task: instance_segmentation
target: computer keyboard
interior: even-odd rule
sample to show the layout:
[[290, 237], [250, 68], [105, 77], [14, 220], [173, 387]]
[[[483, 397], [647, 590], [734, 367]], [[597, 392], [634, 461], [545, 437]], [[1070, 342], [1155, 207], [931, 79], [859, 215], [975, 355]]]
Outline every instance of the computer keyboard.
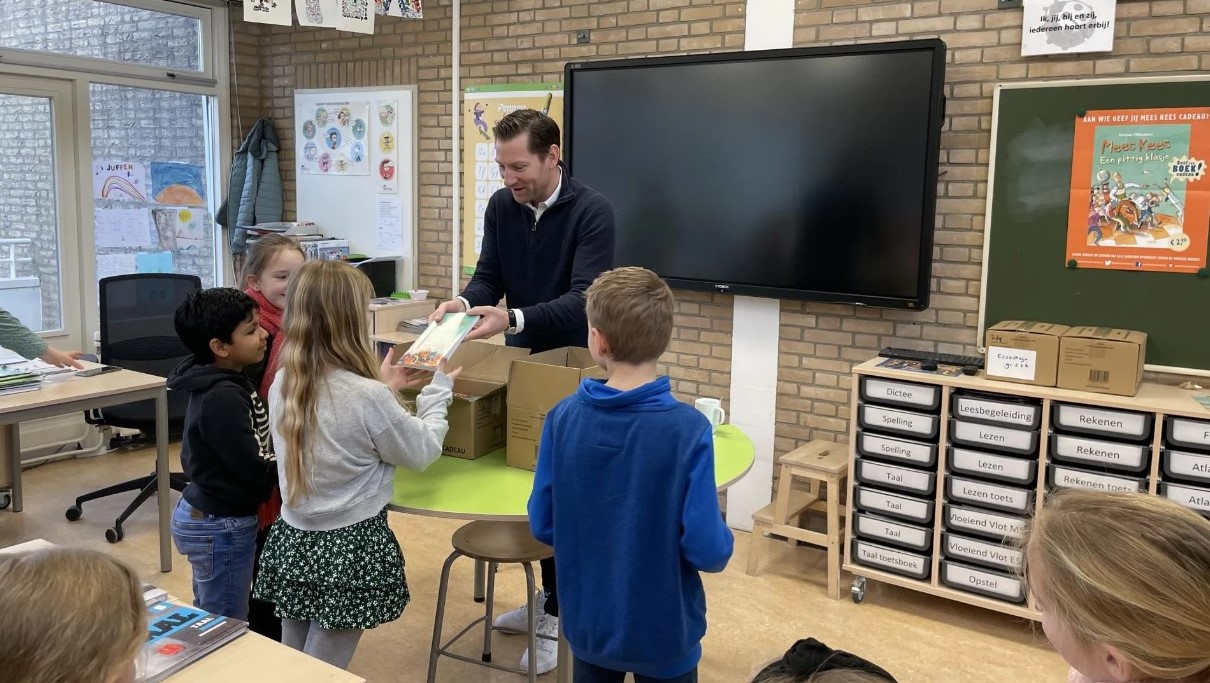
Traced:
[[881, 350], [879, 355], [886, 358], [914, 361], [926, 363], [950, 365], [964, 367], [974, 367], [982, 369], [984, 365], [984, 357], [940, 353], [893, 347], [888, 347]]

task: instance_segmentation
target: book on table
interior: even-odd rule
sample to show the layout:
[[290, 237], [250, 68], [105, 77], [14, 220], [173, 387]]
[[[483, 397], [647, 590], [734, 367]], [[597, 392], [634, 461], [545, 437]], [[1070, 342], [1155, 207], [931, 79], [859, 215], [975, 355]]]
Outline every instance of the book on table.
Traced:
[[440, 322], [431, 323], [405, 353], [398, 363], [412, 367], [436, 371], [442, 361], [452, 356], [458, 347], [478, 321], [480, 316], [470, 316], [462, 312], [445, 314]]
[[22, 369], [10, 368], [0, 368], [0, 395], [25, 392], [41, 388], [41, 374]]
[[201, 609], [164, 600], [147, 605], [149, 638], [142, 648], [137, 663], [136, 683], [157, 683], [223, 646], [247, 632], [247, 622], [240, 620], [213, 614]]

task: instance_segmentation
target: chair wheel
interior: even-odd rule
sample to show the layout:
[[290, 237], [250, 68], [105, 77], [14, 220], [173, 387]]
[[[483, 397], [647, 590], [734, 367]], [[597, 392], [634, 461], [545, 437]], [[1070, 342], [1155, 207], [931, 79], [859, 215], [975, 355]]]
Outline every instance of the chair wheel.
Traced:
[[0, 510], [8, 508], [11, 503], [11, 494], [7, 493], [3, 494], [0, 494]]
[[116, 543], [120, 541], [124, 538], [124, 533], [121, 527], [114, 527], [106, 530], [105, 534], [106, 538], [109, 543]]
[[73, 505], [66, 510], [65, 515], [66, 519], [73, 522], [79, 520], [82, 516], [83, 511], [80, 506]]
[[851, 585], [851, 596], [852, 600], [855, 604], [859, 604], [864, 600], [867, 582], [866, 578], [858, 576], [853, 578]]

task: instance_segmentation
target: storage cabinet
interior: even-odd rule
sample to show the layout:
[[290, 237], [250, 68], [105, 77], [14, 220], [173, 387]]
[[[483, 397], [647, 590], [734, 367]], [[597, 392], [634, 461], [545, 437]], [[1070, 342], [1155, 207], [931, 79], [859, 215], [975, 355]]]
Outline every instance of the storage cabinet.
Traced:
[[862, 601], [867, 580], [875, 580], [1034, 620], [1041, 617], [1016, 572], [1023, 558], [1016, 547], [1028, 518], [1039, 509], [1049, 491], [1067, 487], [1146, 492], [1167, 497], [1210, 515], [1210, 412], [1192, 399], [1193, 393], [1173, 386], [1144, 383], [1134, 398], [990, 381], [980, 376], [950, 376], [881, 367], [882, 359], [875, 359], [854, 368], [849, 483], [849, 512], [844, 569], [853, 574], [852, 599]]

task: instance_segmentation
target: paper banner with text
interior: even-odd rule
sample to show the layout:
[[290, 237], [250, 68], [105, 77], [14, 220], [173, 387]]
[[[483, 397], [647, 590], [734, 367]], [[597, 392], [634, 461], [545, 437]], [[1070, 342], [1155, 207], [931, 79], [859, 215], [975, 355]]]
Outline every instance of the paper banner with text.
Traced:
[[422, 0], [375, 0], [375, 13], [381, 15], [394, 16], [411, 19], [423, 19]]
[[1024, 0], [1024, 9], [1022, 33], [1022, 56], [1112, 51], [1116, 8], [1116, 0]]
[[375, 103], [372, 114], [374, 126], [372, 132], [374, 142], [371, 146], [373, 151], [371, 175], [375, 176], [379, 193], [397, 193], [399, 184], [398, 173], [399, 156], [398, 141], [398, 100], [380, 100]]
[[243, 7], [243, 20], [250, 22], [286, 26], [290, 26], [292, 22], [292, 0], [244, 0]]
[[480, 254], [484, 224], [484, 214], [491, 194], [504, 187], [496, 161], [492, 127], [500, 118], [517, 109], [530, 108], [542, 111], [553, 119], [563, 131], [563, 93], [561, 84], [538, 83], [467, 87], [464, 92], [462, 117], [463, 183], [463, 208], [462, 263], [464, 274], [470, 274], [476, 265]]
[[[313, 107], [299, 109], [296, 113], [296, 154], [299, 172], [318, 175], [366, 175], [370, 174], [369, 147], [373, 144], [383, 145], [383, 140], [371, 140], [369, 128], [370, 103], [366, 101], [321, 102]], [[394, 147], [394, 137], [387, 141]]]
[[1205, 168], [1210, 155], [1210, 107], [1196, 108], [1144, 109], [1088, 111], [1076, 120], [1066, 246], [1066, 263], [1084, 268], [1183, 273], [1194, 273], [1207, 266], [1207, 247], [1210, 228], [1210, 185]]

